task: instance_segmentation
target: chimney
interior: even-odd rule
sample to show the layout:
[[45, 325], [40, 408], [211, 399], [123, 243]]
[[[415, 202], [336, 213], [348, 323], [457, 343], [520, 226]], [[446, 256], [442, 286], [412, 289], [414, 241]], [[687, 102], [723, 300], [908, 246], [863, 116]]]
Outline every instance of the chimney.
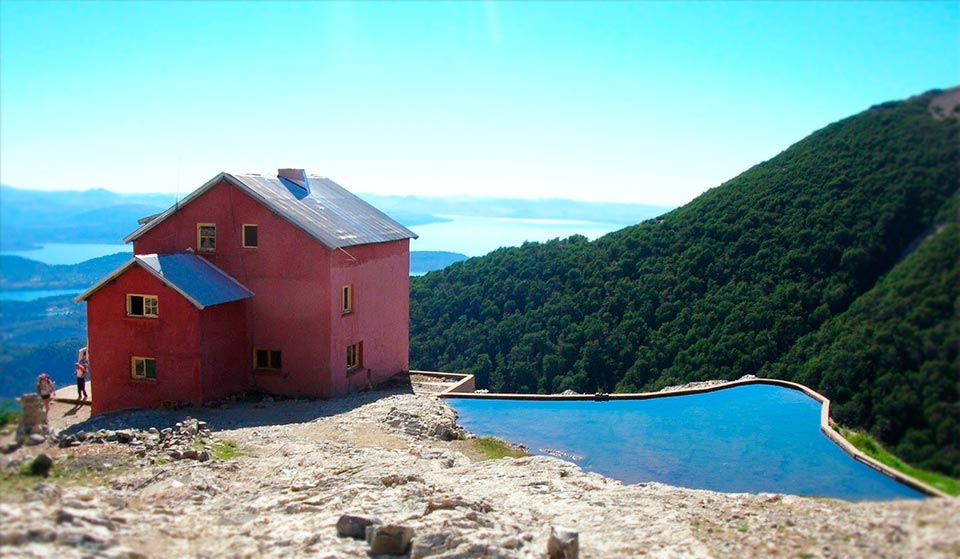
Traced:
[[285, 179], [290, 182], [295, 186], [303, 190], [303, 192], [299, 193], [293, 191], [288, 184], [287, 188], [295, 195], [299, 197], [309, 194], [310, 190], [308, 180], [304, 169], [287, 168], [285, 169], [278, 169], [278, 178]]
[[293, 181], [302, 183], [306, 183], [306, 175], [304, 169], [286, 168], [288, 169], [278, 169], [278, 176]]

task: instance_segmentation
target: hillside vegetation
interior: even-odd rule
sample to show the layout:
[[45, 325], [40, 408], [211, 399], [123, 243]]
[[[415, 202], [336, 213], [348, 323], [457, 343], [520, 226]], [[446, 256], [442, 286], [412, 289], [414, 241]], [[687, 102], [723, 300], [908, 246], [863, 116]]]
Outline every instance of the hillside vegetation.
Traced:
[[497, 391], [642, 391], [690, 381], [755, 374], [795, 379], [823, 392], [836, 402], [835, 415], [852, 426], [866, 429], [908, 459], [949, 474], [960, 475], [957, 386], [957, 215], [958, 163], [958, 124], [955, 118], [934, 118], [928, 106], [938, 91], [905, 101], [887, 103], [828, 126], [677, 210], [590, 242], [580, 236], [500, 250], [411, 281], [411, 365], [416, 368], [467, 371], [477, 375], [479, 386]]
[[790, 378], [835, 395], [837, 404], [832, 411], [834, 418], [845, 424], [870, 427], [873, 434], [889, 444], [894, 453], [921, 467], [946, 471], [958, 478], [960, 464], [958, 383], [960, 376], [960, 204], [959, 191], [945, 207], [932, 236], [843, 313], [833, 318], [816, 331], [802, 338], [781, 361], [770, 368], [772, 376]]

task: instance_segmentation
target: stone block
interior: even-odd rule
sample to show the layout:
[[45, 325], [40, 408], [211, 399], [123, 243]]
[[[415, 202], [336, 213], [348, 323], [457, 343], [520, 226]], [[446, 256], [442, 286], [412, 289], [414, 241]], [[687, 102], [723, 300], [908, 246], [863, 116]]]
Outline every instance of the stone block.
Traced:
[[350, 537], [356, 539], [364, 539], [366, 535], [366, 527], [383, 524], [379, 518], [371, 516], [351, 514], [344, 514], [339, 518], [336, 526], [338, 535], [342, 537]]
[[547, 544], [547, 556], [551, 559], [578, 559], [579, 555], [579, 533], [570, 529], [559, 527], [551, 527], [550, 533]]
[[410, 546], [411, 541], [414, 535], [413, 529], [408, 527], [397, 525], [373, 525], [366, 528], [366, 540], [370, 547], [370, 553], [374, 555], [402, 555], [406, 553]]
[[47, 477], [53, 465], [53, 460], [51, 456], [45, 453], [43, 453], [34, 458], [30, 467], [30, 473], [34, 475], [39, 475], [45, 477]]

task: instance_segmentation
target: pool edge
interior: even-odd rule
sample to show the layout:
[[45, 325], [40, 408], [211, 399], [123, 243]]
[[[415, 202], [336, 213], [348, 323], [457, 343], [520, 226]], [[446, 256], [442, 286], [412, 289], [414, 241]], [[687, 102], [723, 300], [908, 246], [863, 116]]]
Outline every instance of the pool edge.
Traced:
[[622, 400], [641, 400], [712, 392], [746, 385], [759, 384], [779, 386], [799, 391], [821, 403], [820, 430], [829, 439], [854, 459], [888, 477], [929, 497], [951, 498], [948, 494], [919, 480], [892, 468], [872, 458], [858, 449], [833, 428], [830, 418], [830, 400], [818, 392], [802, 384], [779, 379], [765, 378], [754, 378], [731, 381], [703, 387], [687, 388], [663, 392], [634, 393], [630, 394], [558, 395], [488, 393], [475, 393], [475, 375], [460, 373], [443, 373], [427, 371], [415, 371], [419, 374], [440, 376], [459, 379], [456, 383], [441, 392], [434, 394], [439, 398], [495, 399], [546, 401], [599, 401]]

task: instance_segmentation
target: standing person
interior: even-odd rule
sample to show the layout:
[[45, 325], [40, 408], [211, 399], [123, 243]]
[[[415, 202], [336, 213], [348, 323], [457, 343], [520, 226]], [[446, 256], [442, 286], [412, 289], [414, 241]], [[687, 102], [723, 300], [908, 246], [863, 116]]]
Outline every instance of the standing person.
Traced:
[[45, 411], [48, 414], [52, 398], [55, 394], [56, 390], [54, 381], [45, 373], [41, 373], [38, 378], [36, 388], [37, 393], [41, 396]]
[[[83, 346], [78, 351], [78, 364], [83, 367], [85, 374], [90, 375], [91, 373], [89, 361], [89, 355], [88, 346]], [[85, 387], [86, 383], [84, 380], [82, 391], [84, 400], [88, 399], [88, 395]], [[78, 383], [78, 398], [81, 391], [81, 389]]]
[[75, 372], [77, 388], [78, 400], [86, 400], [88, 396], [85, 385], [86, 385], [86, 381], [87, 367], [81, 362], [77, 362], [75, 365]]
[[78, 363], [84, 366], [89, 373], [89, 358], [88, 349], [86, 345], [78, 350], [78, 360], [77, 358]]

